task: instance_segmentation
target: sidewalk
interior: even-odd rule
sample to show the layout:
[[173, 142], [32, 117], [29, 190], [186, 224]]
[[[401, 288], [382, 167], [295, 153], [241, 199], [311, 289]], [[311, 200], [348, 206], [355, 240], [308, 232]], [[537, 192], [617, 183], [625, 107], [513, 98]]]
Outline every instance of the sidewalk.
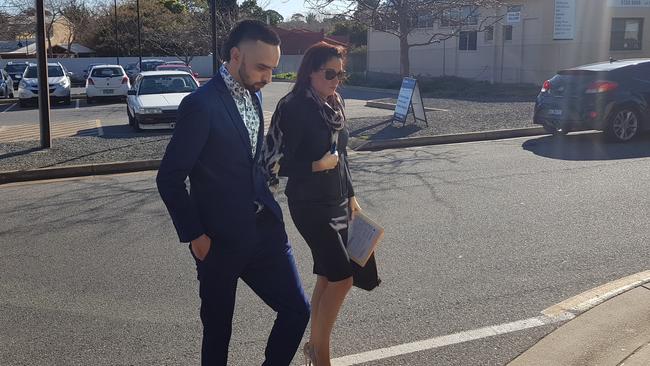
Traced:
[[551, 333], [510, 363], [509, 366], [623, 366], [650, 366], [650, 284], [646, 283], [610, 299], [578, 316]]

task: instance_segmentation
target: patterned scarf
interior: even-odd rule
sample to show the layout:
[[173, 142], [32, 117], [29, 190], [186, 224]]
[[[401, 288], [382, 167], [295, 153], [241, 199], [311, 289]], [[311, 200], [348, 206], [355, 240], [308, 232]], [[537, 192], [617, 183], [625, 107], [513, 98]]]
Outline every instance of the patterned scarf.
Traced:
[[[279, 179], [278, 175], [280, 168], [280, 161], [283, 156], [283, 143], [282, 139], [283, 135], [279, 125], [285, 111], [285, 105], [291, 100], [296, 97], [292, 91], [280, 100], [273, 115], [267, 136], [265, 140], [262, 152], [262, 166], [266, 174], [268, 183], [274, 196], [276, 194], [279, 186]], [[319, 97], [311, 87], [306, 90], [306, 96], [317, 104], [319, 108], [320, 119], [328, 126], [331, 132], [331, 143], [337, 142], [339, 131], [345, 126], [344, 102], [340, 95], [336, 93], [325, 100]]]

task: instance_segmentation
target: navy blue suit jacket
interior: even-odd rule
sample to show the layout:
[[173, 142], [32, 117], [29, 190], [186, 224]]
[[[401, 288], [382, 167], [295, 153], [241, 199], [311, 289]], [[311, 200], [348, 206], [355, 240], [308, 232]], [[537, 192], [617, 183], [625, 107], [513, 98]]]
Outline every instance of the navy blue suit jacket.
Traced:
[[[269, 190], [264, 174], [259, 163], [263, 140], [264, 128], [262, 109], [257, 93], [253, 98], [258, 110], [261, 122], [257, 141], [256, 156], [252, 158], [249, 134], [230, 93], [221, 76], [217, 75], [184, 99], [179, 107], [176, 127], [160, 166], [156, 180], [159, 192], [169, 212], [181, 242], [188, 242], [206, 233], [219, 246], [237, 245], [256, 242], [265, 233], [256, 233], [256, 201], [263, 204], [278, 220], [279, 230], [286, 240], [281, 209]], [[189, 176], [190, 185], [189, 193], [186, 188], [185, 179]]]

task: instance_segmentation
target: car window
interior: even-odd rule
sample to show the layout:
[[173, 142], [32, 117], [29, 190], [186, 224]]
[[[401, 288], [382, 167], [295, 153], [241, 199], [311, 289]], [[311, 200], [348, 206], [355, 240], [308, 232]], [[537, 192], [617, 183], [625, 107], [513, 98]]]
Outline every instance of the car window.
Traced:
[[27, 65], [6, 65], [5, 70], [10, 73], [22, 72], [26, 69]]
[[[48, 77], [60, 77], [65, 75], [63, 70], [60, 66], [56, 65], [57, 66], [48, 66]], [[29, 66], [25, 74], [25, 78], [38, 78], [37, 66]]]
[[111, 67], [113, 68], [94, 68], [92, 71], [91, 76], [94, 77], [116, 77], [123, 76], [123, 73], [122, 69], [115, 67]]
[[139, 88], [139, 95], [155, 94], [178, 93], [193, 92], [197, 87], [193, 78], [188, 75], [168, 75], [163, 76], [154, 76], [144, 77]]
[[151, 71], [155, 70], [157, 66], [163, 64], [162, 62], [143, 62], [142, 64], [141, 71]]

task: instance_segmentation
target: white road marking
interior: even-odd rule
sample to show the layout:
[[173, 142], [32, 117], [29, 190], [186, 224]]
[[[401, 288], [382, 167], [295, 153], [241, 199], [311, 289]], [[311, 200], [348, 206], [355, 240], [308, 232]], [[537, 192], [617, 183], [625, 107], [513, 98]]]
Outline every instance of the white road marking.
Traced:
[[13, 108], [16, 104], [17, 103], [14, 103], [12, 104], [7, 108], [1, 112], [0, 113], [4, 113], [8, 111]]
[[76, 99], [76, 102], [75, 109], [79, 109], [80, 100], [78, 99]]
[[442, 347], [466, 342], [490, 337], [543, 326], [573, 319], [576, 315], [569, 313], [564, 313], [555, 317], [541, 316], [499, 325], [489, 326], [481, 328], [428, 339], [365, 352], [357, 354], [342, 357], [330, 360], [333, 366], [349, 366], [356, 365], [378, 360]]
[[104, 134], [103, 129], [101, 123], [102, 122], [98, 119], [97, 118], [96, 123], [98, 131], [98, 136], [103, 136]]

